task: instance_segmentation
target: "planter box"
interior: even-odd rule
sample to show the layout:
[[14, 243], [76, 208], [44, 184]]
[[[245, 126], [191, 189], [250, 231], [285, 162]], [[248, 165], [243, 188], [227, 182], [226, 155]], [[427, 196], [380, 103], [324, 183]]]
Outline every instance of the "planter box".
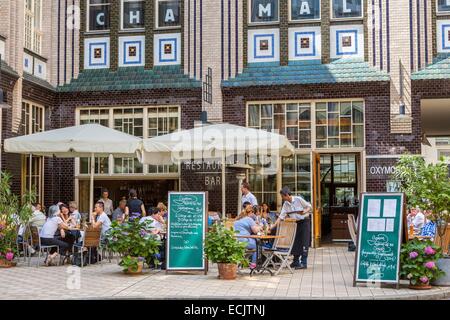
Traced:
[[447, 258], [442, 258], [438, 260], [436, 264], [438, 268], [439, 268], [445, 272], [445, 275], [436, 280], [432, 282], [433, 285], [438, 286], [450, 286], [450, 257], [445, 257]]

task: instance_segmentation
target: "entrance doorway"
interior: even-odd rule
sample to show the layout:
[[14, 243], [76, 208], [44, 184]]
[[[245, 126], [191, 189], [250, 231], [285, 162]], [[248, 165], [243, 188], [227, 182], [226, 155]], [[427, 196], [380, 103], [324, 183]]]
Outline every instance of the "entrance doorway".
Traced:
[[314, 187], [315, 221], [315, 226], [314, 230], [316, 246], [320, 243], [327, 243], [345, 241], [350, 241], [351, 238], [349, 233], [347, 224], [348, 214], [354, 214], [356, 218], [358, 211], [358, 197], [360, 185], [359, 185], [361, 171], [360, 166], [360, 153], [343, 153], [341, 154], [316, 154], [315, 161]]
[[[144, 202], [146, 210], [150, 207], [156, 206], [158, 202], [163, 202], [167, 204], [168, 192], [178, 190], [178, 179], [169, 179], [165, 180], [97, 180], [94, 184], [94, 202], [101, 197], [102, 189], [104, 188], [108, 189], [110, 197], [113, 201], [114, 207], [117, 207], [121, 199], [128, 199], [128, 194], [130, 189], [135, 189], [138, 194], [138, 198]], [[79, 180], [79, 202], [80, 212], [88, 212], [89, 202], [89, 180]]]

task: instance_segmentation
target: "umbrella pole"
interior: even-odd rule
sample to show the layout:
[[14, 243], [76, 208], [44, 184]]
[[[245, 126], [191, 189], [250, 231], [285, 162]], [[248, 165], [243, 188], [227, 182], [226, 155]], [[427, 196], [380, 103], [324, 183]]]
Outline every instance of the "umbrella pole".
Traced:
[[30, 153], [29, 158], [29, 191], [31, 194], [32, 190], [32, 153]]
[[222, 155], [222, 195], [222, 219], [225, 219], [226, 215], [225, 210], [226, 212], [226, 201], [225, 196], [226, 192], [225, 175], [225, 153], [223, 150]]
[[95, 159], [94, 154], [91, 155], [90, 168], [90, 191], [89, 210], [89, 218], [93, 208], [94, 189], [94, 177], [95, 163]]

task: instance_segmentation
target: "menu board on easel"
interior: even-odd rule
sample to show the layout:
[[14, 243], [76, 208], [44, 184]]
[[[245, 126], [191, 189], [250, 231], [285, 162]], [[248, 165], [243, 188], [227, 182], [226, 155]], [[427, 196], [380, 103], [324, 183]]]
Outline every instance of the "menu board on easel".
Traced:
[[201, 270], [207, 272], [207, 263], [204, 256], [204, 243], [207, 227], [207, 192], [170, 192], [168, 196], [168, 227], [166, 253], [167, 251], [167, 262], [166, 271]]
[[400, 252], [402, 240], [404, 208], [404, 193], [362, 193], [361, 196], [358, 229], [358, 237], [355, 261], [354, 286], [359, 282], [374, 282], [395, 284], [399, 283]]

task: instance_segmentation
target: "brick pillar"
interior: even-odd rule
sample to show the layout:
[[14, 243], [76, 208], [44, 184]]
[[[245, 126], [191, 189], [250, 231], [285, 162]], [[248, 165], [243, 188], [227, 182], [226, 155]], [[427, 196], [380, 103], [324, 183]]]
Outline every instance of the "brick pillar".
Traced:
[[155, 19], [154, 19], [156, 8], [154, 8], [154, 1], [146, 1], [145, 4], [145, 48], [146, 56], [145, 69], [152, 69], [154, 64], [153, 53], [154, 48], [153, 47], [154, 27], [155, 23]]
[[288, 12], [289, 0], [280, 0], [279, 3], [280, 8], [279, 13], [279, 19], [280, 23], [279, 24], [280, 42], [279, 47], [280, 45], [280, 65], [288, 65], [289, 60], [289, 56], [288, 33], [288, 20], [289, 22]]
[[363, 6], [364, 10], [363, 14], [364, 36], [364, 59], [365, 61], [369, 61], [369, 48], [368, 41], [369, 43], [368, 36], [368, 1], [366, 0], [364, 0]]
[[321, 31], [322, 53], [322, 64], [326, 64], [330, 62], [330, 1], [321, 1]]
[[249, 18], [248, 13], [248, 2], [247, 0], [243, 0], [242, 3], [242, 13], [243, 21], [242, 19], [243, 27], [243, 32], [242, 36], [243, 46], [243, 53], [242, 51], [243, 57], [243, 65], [244, 69], [247, 65], [248, 61], [248, 21]]
[[110, 13], [111, 11], [110, 18], [110, 68], [112, 71], [116, 71], [118, 67], [118, 40], [120, 25], [120, 1], [111, 1], [110, 8]]
[[85, 40], [84, 33], [85, 33], [87, 29], [86, 20], [86, 0], [80, 0], [80, 19], [79, 48], [79, 69], [81, 73], [84, 69], [84, 38]]

